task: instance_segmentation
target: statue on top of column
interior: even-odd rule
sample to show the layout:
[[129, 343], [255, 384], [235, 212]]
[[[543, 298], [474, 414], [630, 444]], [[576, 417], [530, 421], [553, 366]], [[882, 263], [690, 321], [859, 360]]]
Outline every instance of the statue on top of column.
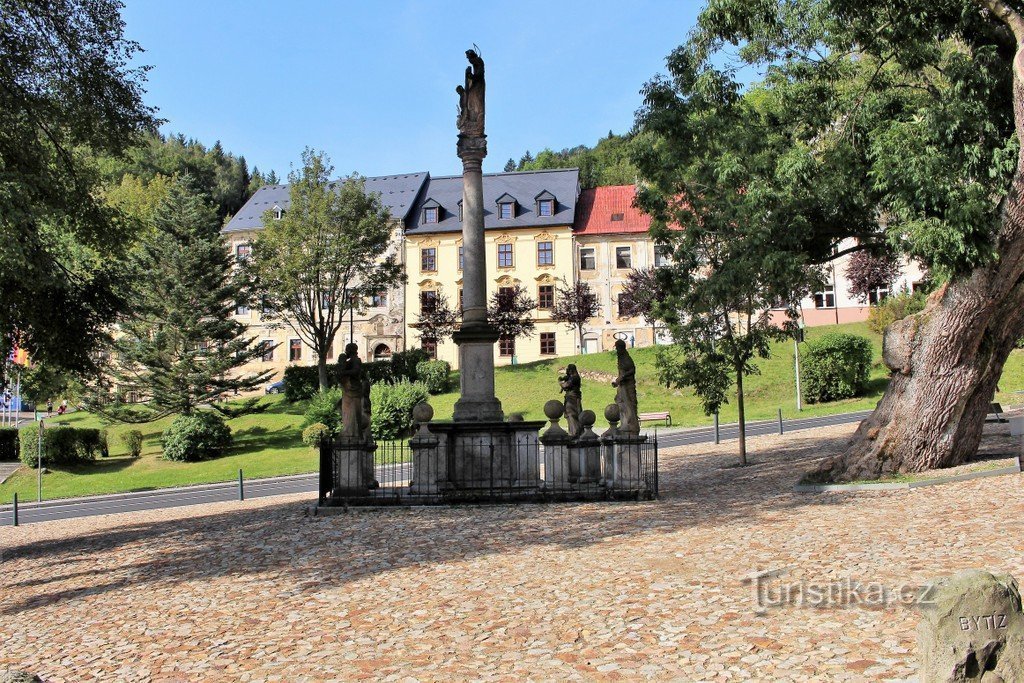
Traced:
[[638, 404], [635, 379], [636, 367], [627, 350], [626, 343], [622, 339], [615, 341], [615, 350], [617, 358], [618, 375], [611, 385], [616, 388], [615, 402], [619, 409], [621, 423], [618, 429], [620, 433], [635, 435], [639, 434], [640, 428], [638, 416]]
[[465, 86], [457, 86], [456, 90], [460, 97], [457, 125], [461, 135], [469, 137], [480, 137], [484, 136], [485, 98], [484, 62], [475, 50], [471, 49], [466, 51], [466, 56], [471, 65], [466, 68], [465, 79]]

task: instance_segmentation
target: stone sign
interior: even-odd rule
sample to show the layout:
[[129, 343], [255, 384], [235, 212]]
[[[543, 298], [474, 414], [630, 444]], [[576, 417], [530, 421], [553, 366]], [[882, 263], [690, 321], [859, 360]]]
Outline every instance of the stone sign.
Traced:
[[950, 682], [1009, 683], [1013, 681], [1024, 681], [1024, 614], [1017, 582], [1009, 575], [994, 575], [986, 571], [970, 570], [937, 582], [922, 595], [921, 607], [922, 619], [917, 633], [921, 665], [920, 680], [924, 683]]

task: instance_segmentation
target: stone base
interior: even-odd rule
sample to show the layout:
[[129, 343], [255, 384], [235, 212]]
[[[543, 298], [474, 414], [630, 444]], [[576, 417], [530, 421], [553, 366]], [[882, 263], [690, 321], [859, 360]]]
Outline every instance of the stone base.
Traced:
[[633, 491], [641, 489], [644, 485], [641, 458], [642, 445], [647, 441], [647, 437], [619, 433], [611, 439], [603, 440], [604, 456], [604, 485], [612, 490]]
[[413, 469], [409, 492], [413, 495], [429, 495], [438, 493], [440, 486], [447, 478], [445, 451], [445, 438], [419, 437], [410, 440], [410, 448], [412, 452]]
[[598, 483], [601, 479], [601, 443], [595, 439], [591, 441], [583, 441], [573, 444], [570, 448], [570, 481], [577, 484]]
[[364, 495], [370, 490], [377, 488], [379, 484], [375, 478], [374, 454], [377, 449], [376, 443], [367, 443], [361, 440], [348, 442], [340, 440], [335, 442], [333, 453], [333, 486], [331, 494], [334, 497], [343, 496]]
[[536, 487], [540, 484], [538, 432], [544, 422], [478, 422], [431, 423], [428, 429], [444, 443], [443, 454], [446, 477], [441, 488], [466, 492]]

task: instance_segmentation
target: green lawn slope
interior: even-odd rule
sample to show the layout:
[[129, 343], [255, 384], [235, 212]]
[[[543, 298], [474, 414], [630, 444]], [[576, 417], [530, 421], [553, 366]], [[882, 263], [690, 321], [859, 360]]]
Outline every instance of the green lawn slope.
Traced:
[[[197, 463], [179, 463], [162, 460], [159, 439], [171, 418], [143, 425], [106, 425], [95, 415], [76, 412], [61, 419], [74, 426], [108, 427], [111, 457], [88, 464], [54, 471], [44, 475], [44, 499], [108, 493], [234, 480], [240, 468], [248, 478], [312, 472], [318, 466], [315, 452], [301, 443], [300, 425], [306, 403], [288, 404], [280, 395], [264, 399], [272, 404], [266, 413], [236, 418], [228, 422], [236, 439], [233, 448], [220, 458]], [[786, 418], [840, 413], [873, 408], [885, 389], [888, 373], [880, 363], [881, 337], [870, 332], [864, 323], [807, 329], [809, 341], [835, 330], [863, 335], [872, 341], [875, 360], [868, 394], [859, 398], [818, 405], [807, 405], [797, 414], [792, 342], [773, 344], [771, 359], [759, 361], [761, 373], [746, 380], [748, 420], [774, 419], [780, 407]], [[598, 414], [598, 428], [603, 427], [603, 408], [614, 400], [611, 382], [616, 372], [615, 356], [611, 352], [561, 358], [496, 369], [496, 388], [506, 414], [521, 412], [526, 419], [543, 419], [542, 406], [547, 400], [560, 398], [557, 377], [567, 364], [575, 363], [583, 375], [583, 405]], [[630, 352], [637, 366], [637, 392], [641, 412], [669, 411], [676, 426], [711, 425], [691, 389], [670, 389], [658, 384], [654, 349], [634, 349]], [[1024, 403], [1024, 351], [1016, 350], [1006, 364], [997, 399], [1006, 406]], [[15, 491], [24, 502], [36, 499], [36, 472], [22, 469], [0, 487], [0, 502], [9, 504]], [[129, 459], [119, 436], [133, 427], [142, 430], [145, 440], [142, 458]], [[431, 398], [436, 420], [450, 420], [457, 390]], [[736, 421], [735, 401], [731, 400], [721, 412], [722, 423]]]

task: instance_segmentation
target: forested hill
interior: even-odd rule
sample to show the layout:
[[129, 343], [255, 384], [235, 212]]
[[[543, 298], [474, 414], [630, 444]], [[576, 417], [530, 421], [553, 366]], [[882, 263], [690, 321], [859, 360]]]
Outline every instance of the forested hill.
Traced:
[[244, 156], [225, 151], [218, 140], [209, 148], [203, 143], [180, 134], [165, 136], [154, 134], [147, 136], [141, 144], [129, 150], [124, 159], [103, 158], [99, 160], [100, 171], [110, 201], [136, 215], [145, 215], [163, 194], [169, 179], [176, 175], [188, 175], [193, 178], [194, 186], [212, 201], [222, 219], [234, 214], [261, 185], [279, 182], [273, 171], [265, 175], [257, 169], [249, 170]]
[[637, 170], [630, 160], [630, 148], [633, 137], [625, 135], [616, 135], [609, 130], [609, 135], [599, 140], [593, 148], [582, 145], [557, 151], [545, 148], [534, 157], [528, 150], [517, 162], [510, 158], [503, 169], [507, 172], [514, 171], [535, 170], [578, 167], [580, 171], [580, 183], [583, 188], [610, 185], [626, 185], [635, 183], [637, 178]]

